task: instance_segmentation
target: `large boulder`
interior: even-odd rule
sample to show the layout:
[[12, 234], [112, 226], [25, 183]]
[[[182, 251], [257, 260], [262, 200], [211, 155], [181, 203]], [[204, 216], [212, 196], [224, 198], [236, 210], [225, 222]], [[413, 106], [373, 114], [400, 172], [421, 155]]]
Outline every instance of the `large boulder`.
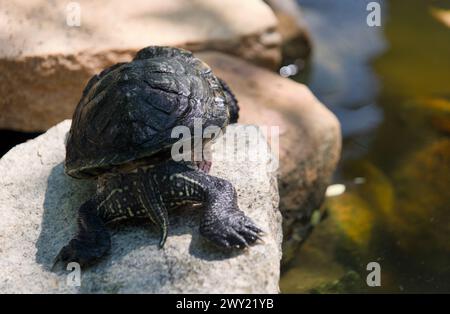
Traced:
[[284, 235], [284, 243], [283, 252], [285, 261], [290, 260], [295, 250], [309, 234], [313, 226], [311, 222], [312, 213], [321, 206], [325, 192], [340, 156], [341, 144], [341, 134], [339, 122], [333, 114], [321, 103], [315, 97], [307, 87], [289, 79], [283, 78], [270, 71], [254, 66], [236, 58], [213, 52], [196, 54], [211, 65], [215, 73], [227, 81], [237, 96], [240, 103], [240, 123], [253, 124], [271, 127], [275, 126], [279, 127], [279, 147], [273, 147], [274, 151], [278, 151], [280, 163], [279, 174], [280, 208], [283, 215]]
[[[95, 191], [94, 182], [72, 179], [63, 173], [63, 162], [65, 155], [64, 140], [71, 121], [64, 121], [37, 138], [15, 147], [0, 160], [0, 187], [0, 253], [0, 293], [73, 293], [77, 292], [126, 293], [277, 293], [278, 289], [282, 234], [281, 229], [281, 217], [278, 210], [277, 182], [272, 165], [273, 158], [263, 137], [257, 132], [257, 144], [246, 150], [235, 144], [235, 151], [240, 158], [232, 158], [237, 154], [225, 154], [223, 142], [230, 136], [225, 135], [213, 147], [213, 161], [212, 174], [229, 179], [237, 189], [239, 205], [266, 233], [263, 244], [256, 245], [241, 253], [227, 253], [215, 248], [200, 237], [198, 230], [200, 209], [196, 208], [180, 210], [170, 215], [169, 237], [163, 249], [157, 249], [158, 231], [151, 225], [123, 225], [112, 229], [112, 250], [109, 256], [97, 265], [82, 272], [80, 287], [66, 284], [68, 272], [55, 273], [50, 271], [53, 259], [61, 248], [75, 233], [76, 208]], [[237, 143], [248, 144], [253, 127], [240, 134], [246, 140]], [[258, 152], [258, 158], [248, 158]]]
[[70, 118], [74, 107], [78, 101], [83, 87], [91, 76], [108, 66], [115, 63], [130, 60], [137, 50], [150, 45], [168, 45], [186, 48], [193, 51], [206, 50], [218, 50], [237, 55], [253, 62], [273, 68], [281, 61], [281, 38], [276, 30], [277, 20], [270, 8], [261, 0], [203, 0], [187, 1], [183, 0], [157, 1], [137, 0], [130, 2], [117, 0], [103, 1], [79, 0], [75, 2], [50, 2], [43, 0], [22, 0], [14, 1], [0, 0], [1, 11], [0, 16], [0, 80], [0, 129], [13, 129], [23, 131], [43, 131], [66, 118]]

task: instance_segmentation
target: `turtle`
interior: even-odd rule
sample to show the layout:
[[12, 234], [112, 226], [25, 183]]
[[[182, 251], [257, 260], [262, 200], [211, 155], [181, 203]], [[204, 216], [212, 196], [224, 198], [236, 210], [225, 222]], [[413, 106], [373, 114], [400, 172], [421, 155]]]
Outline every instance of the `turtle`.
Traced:
[[96, 193], [78, 208], [77, 233], [60, 251], [53, 264], [76, 262], [82, 267], [91, 266], [106, 256], [112, 247], [107, 225], [129, 219], [151, 220], [158, 227], [160, 235], [159, 247], [163, 248], [169, 229], [168, 212], [188, 204], [200, 204], [203, 209], [199, 229], [201, 235], [220, 248], [240, 250], [259, 242], [264, 233], [238, 206], [236, 189], [229, 181], [209, 174], [210, 161], [174, 160], [171, 148], [178, 139], [170, 134], [175, 126], [184, 126], [192, 130], [196, 119], [201, 119], [202, 127], [217, 126], [223, 131], [228, 124], [237, 122], [239, 114], [238, 102], [230, 87], [222, 80], [214, 75], [210, 67], [187, 50], [163, 46], [150, 46], [138, 51], [131, 61], [112, 65], [90, 79], [84, 89], [80, 100], [74, 112], [71, 126], [66, 139], [65, 173], [73, 178], [97, 180]]

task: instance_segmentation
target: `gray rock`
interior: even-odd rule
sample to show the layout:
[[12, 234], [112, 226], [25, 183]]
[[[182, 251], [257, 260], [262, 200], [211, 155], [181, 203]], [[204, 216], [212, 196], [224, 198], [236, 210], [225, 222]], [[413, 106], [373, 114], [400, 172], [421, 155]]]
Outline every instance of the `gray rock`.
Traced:
[[[224, 154], [224, 140], [231, 137], [226, 135], [213, 146], [213, 163], [212, 174], [229, 179], [236, 186], [240, 207], [267, 232], [263, 243], [250, 248], [242, 253], [227, 253], [215, 248], [200, 237], [198, 230], [200, 209], [195, 208], [180, 210], [171, 214], [169, 236], [164, 249], [157, 249], [158, 235], [156, 228], [148, 223], [136, 225], [122, 225], [111, 229], [112, 239], [112, 253], [99, 264], [82, 272], [80, 288], [66, 284], [70, 271], [50, 272], [53, 259], [61, 247], [67, 243], [75, 232], [76, 208], [94, 192], [94, 182], [71, 179], [63, 173], [64, 147], [64, 137], [70, 125], [70, 120], [66, 120], [35, 139], [15, 147], [0, 160], [0, 250], [0, 293], [222, 293], [278, 293], [278, 288], [282, 236], [281, 217], [278, 210], [278, 194], [275, 173], [270, 165], [273, 158], [262, 135], [258, 133], [258, 143], [235, 160]], [[255, 155], [253, 149], [258, 149], [262, 158], [247, 158]], [[245, 151], [235, 145], [235, 151]]]

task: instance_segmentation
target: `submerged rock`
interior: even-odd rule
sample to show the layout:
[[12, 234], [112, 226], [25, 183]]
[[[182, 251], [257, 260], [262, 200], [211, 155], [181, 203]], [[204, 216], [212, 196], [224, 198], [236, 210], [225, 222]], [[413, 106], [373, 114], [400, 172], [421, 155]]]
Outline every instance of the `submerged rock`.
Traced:
[[[213, 147], [213, 160], [212, 174], [229, 179], [237, 189], [240, 208], [268, 233], [264, 237], [264, 244], [254, 246], [242, 253], [227, 253], [213, 247], [200, 236], [198, 230], [200, 208], [183, 209], [170, 214], [169, 236], [163, 250], [157, 247], [159, 237], [156, 228], [148, 223], [133, 225], [125, 224], [112, 228], [112, 252], [97, 265], [82, 272], [80, 288], [66, 284], [69, 272], [54, 273], [50, 271], [53, 260], [61, 247], [65, 245], [75, 232], [76, 211], [79, 205], [95, 191], [94, 182], [73, 179], [64, 174], [63, 169], [65, 135], [70, 126], [70, 121], [64, 121], [37, 138], [15, 147], [0, 160], [0, 187], [0, 245], [2, 257], [0, 261], [0, 293], [7, 293], [178, 293], [277, 293], [278, 288], [282, 233], [278, 202], [277, 184], [273, 169], [269, 167], [273, 158], [268, 149], [265, 139], [259, 133], [258, 144], [239, 156], [246, 158], [233, 159], [224, 154], [222, 142], [227, 136], [222, 137]], [[257, 148], [261, 158], [253, 159], [247, 157]], [[213, 161], [223, 156], [228, 157], [217, 161]], [[241, 153], [243, 148], [239, 147], [236, 152]]]
[[349, 177], [354, 178], [359, 175], [365, 179], [358, 184], [353, 180], [345, 180], [346, 189], [344, 193], [334, 196], [328, 196], [321, 209], [321, 220], [308, 240], [290, 264], [290, 270], [282, 275], [280, 283], [281, 291], [286, 292], [340, 293], [359, 293], [367, 291], [366, 277], [368, 273], [365, 268], [369, 262], [376, 261], [383, 265], [382, 286], [387, 285], [390, 274], [384, 258], [384, 251], [379, 248], [379, 242], [386, 241], [379, 232], [385, 233], [386, 226], [380, 222], [380, 215], [387, 214], [395, 209], [394, 187], [384, 173], [373, 164], [367, 161], [353, 161], [346, 172]]
[[421, 262], [415, 267], [424, 268], [423, 272], [433, 271], [450, 279], [450, 272], [448, 268], [448, 258], [450, 254], [450, 245], [448, 240], [450, 236], [450, 225], [448, 221], [450, 197], [449, 193], [450, 175], [450, 139], [446, 137], [440, 137], [422, 147], [408, 156], [393, 172], [392, 176], [396, 186], [396, 193], [397, 197], [395, 205], [390, 212], [385, 213], [384, 219], [387, 230], [392, 233], [396, 241], [397, 248], [409, 257]]
[[426, 118], [430, 120], [430, 124], [437, 130], [446, 134], [450, 134], [450, 100], [442, 97], [443, 98], [434, 98], [416, 101], [418, 102], [418, 107], [422, 109], [426, 116]]
[[74, 2], [50, 2], [42, 0], [28, 0], [12, 1], [0, 0], [2, 10], [0, 42], [0, 101], [0, 128], [24, 131], [43, 131], [64, 119], [70, 118], [74, 108], [88, 79], [106, 67], [117, 62], [129, 61], [138, 49], [151, 45], [166, 45], [180, 47], [195, 51], [212, 49], [230, 53], [274, 69], [281, 59], [281, 41], [276, 30], [277, 20], [270, 8], [261, 0], [204, 0], [186, 1], [182, 0], [160, 1], [137, 0], [130, 3], [118, 0], [108, 2], [81, 0]]

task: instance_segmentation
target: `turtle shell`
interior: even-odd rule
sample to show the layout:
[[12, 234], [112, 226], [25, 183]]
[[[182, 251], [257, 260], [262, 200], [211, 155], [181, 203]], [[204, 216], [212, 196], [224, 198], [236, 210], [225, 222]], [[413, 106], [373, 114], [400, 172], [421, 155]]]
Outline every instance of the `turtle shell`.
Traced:
[[194, 133], [194, 119], [201, 119], [203, 128], [213, 125], [224, 128], [229, 122], [230, 107], [221, 84], [211, 71], [208, 65], [196, 58], [186, 50], [168, 47], [148, 47], [141, 50], [131, 62], [117, 64], [105, 70], [91, 79], [85, 88], [81, 99], [74, 113], [71, 128], [67, 139], [66, 150], [65, 170], [68, 175], [78, 178], [95, 177], [111, 170], [111, 168], [145, 158], [167, 149], [180, 138], [171, 137], [172, 129], [176, 126], [186, 126]]

